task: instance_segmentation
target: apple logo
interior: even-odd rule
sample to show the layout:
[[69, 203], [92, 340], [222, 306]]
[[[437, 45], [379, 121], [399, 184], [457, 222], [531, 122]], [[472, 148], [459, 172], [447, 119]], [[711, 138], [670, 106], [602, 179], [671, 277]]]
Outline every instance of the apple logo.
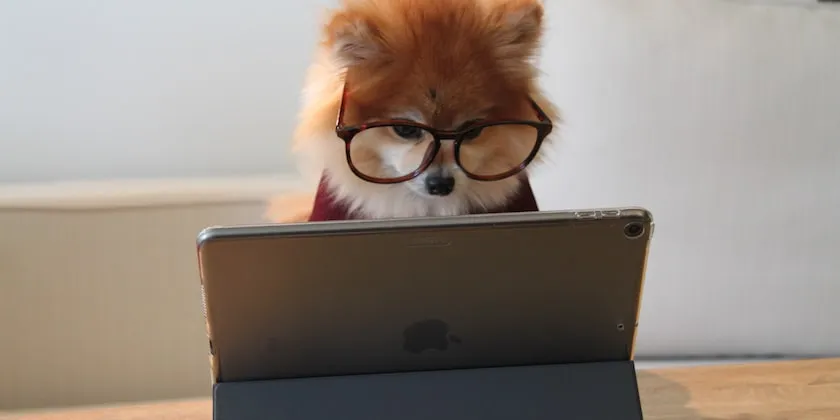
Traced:
[[448, 324], [441, 320], [433, 319], [429, 319], [413, 323], [404, 330], [404, 343], [403, 348], [410, 353], [418, 354], [428, 350], [447, 351], [450, 342], [460, 344], [462, 340], [456, 336], [450, 334], [450, 328]]

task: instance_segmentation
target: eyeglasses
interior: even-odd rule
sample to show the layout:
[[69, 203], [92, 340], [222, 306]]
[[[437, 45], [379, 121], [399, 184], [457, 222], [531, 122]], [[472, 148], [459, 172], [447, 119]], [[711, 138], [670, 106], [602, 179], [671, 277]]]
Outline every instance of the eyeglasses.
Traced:
[[527, 98], [536, 114], [537, 121], [517, 120], [483, 120], [468, 123], [455, 130], [441, 130], [410, 120], [385, 120], [350, 126], [344, 126], [345, 103], [348, 98], [348, 89], [345, 83], [338, 114], [335, 131], [337, 136], [345, 142], [347, 163], [354, 174], [365, 181], [380, 184], [393, 184], [408, 181], [420, 175], [431, 165], [440, 149], [443, 141], [453, 141], [454, 160], [468, 178], [483, 181], [496, 181], [521, 173], [535, 157], [543, 141], [552, 132], [553, 124], [545, 113], [532, 98]]

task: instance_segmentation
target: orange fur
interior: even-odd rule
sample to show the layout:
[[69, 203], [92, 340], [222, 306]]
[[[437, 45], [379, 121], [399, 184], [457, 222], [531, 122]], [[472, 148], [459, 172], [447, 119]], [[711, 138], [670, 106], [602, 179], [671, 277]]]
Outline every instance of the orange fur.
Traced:
[[[345, 123], [350, 124], [414, 115], [428, 125], [441, 129], [453, 129], [472, 119], [536, 119], [527, 97], [533, 98], [556, 124], [560, 122], [559, 111], [543, 94], [537, 84], [538, 71], [533, 62], [538, 52], [543, 29], [543, 9], [541, 0], [345, 0], [328, 17], [315, 59], [307, 75], [299, 124], [295, 133], [294, 150], [313, 165], [313, 174], [325, 172], [329, 183], [338, 198], [347, 201], [352, 209], [372, 218], [462, 214], [470, 207], [489, 207], [503, 205], [517, 189], [521, 181], [519, 176], [492, 182], [471, 180], [461, 173], [455, 173], [456, 190], [447, 197], [429, 197], [418, 193], [416, 180], [394, 185], [373, 184], [360, 179], [351, 172], [345, 159], [344, 144], [334, 132], [343, 85], [347, 82], [350, 100], [345, 104]], [[469, 159], [479, 169], [488, 170], [510, 164], [528, 151], [529, 143], [513, 141], [497, 141], [484, 147], [477, 143], [468, 150], [462, 147], [462, 161]], [[384, 165], [380, 151], [395, 143], [394, 135], [374, 129], [366, 133], [365, 148], [359, 148], [359, 163], [374, 173]], [[269, 217], [280, 222], [305, 220], [306, 212], [300, 210], [308, 198], [276, 200]], [[426, 149], [417, 147], [404, 153], [392, 167], [416, 167]], [[454, 168], [451, 145], [447, 145], [437, 154], [434, 165]], [[516, 139], [518, 134], [500, 129], [487, 138]]]
[[310, 216], [312, 205], [314, 198], [314, 193], [299, 193], [286, 195], [274, 198], [270, 203], [265, 216], [269, 220], [281, 223], [299, 223], [306, 222]]

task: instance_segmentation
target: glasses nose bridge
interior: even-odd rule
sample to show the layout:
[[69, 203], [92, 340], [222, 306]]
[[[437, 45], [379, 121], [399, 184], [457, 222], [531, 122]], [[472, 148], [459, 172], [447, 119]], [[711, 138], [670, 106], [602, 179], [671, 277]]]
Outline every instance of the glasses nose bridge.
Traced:
[[435, 133], [435, 138], [440, 141], [453, 141], [457, 140], [460, 134], [455, 132], [449, 131], [439, 131]]

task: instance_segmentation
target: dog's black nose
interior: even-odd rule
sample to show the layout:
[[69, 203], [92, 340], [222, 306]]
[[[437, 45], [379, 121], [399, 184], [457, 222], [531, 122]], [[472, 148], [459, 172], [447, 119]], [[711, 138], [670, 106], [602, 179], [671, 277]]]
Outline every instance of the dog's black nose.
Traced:
[[444, 196], [448, 195], [454, 190], [455, 180], [452, 176], [433, 175], [429, 174], [425, 180], [425, 184], [427, 192], [432, 195]]

